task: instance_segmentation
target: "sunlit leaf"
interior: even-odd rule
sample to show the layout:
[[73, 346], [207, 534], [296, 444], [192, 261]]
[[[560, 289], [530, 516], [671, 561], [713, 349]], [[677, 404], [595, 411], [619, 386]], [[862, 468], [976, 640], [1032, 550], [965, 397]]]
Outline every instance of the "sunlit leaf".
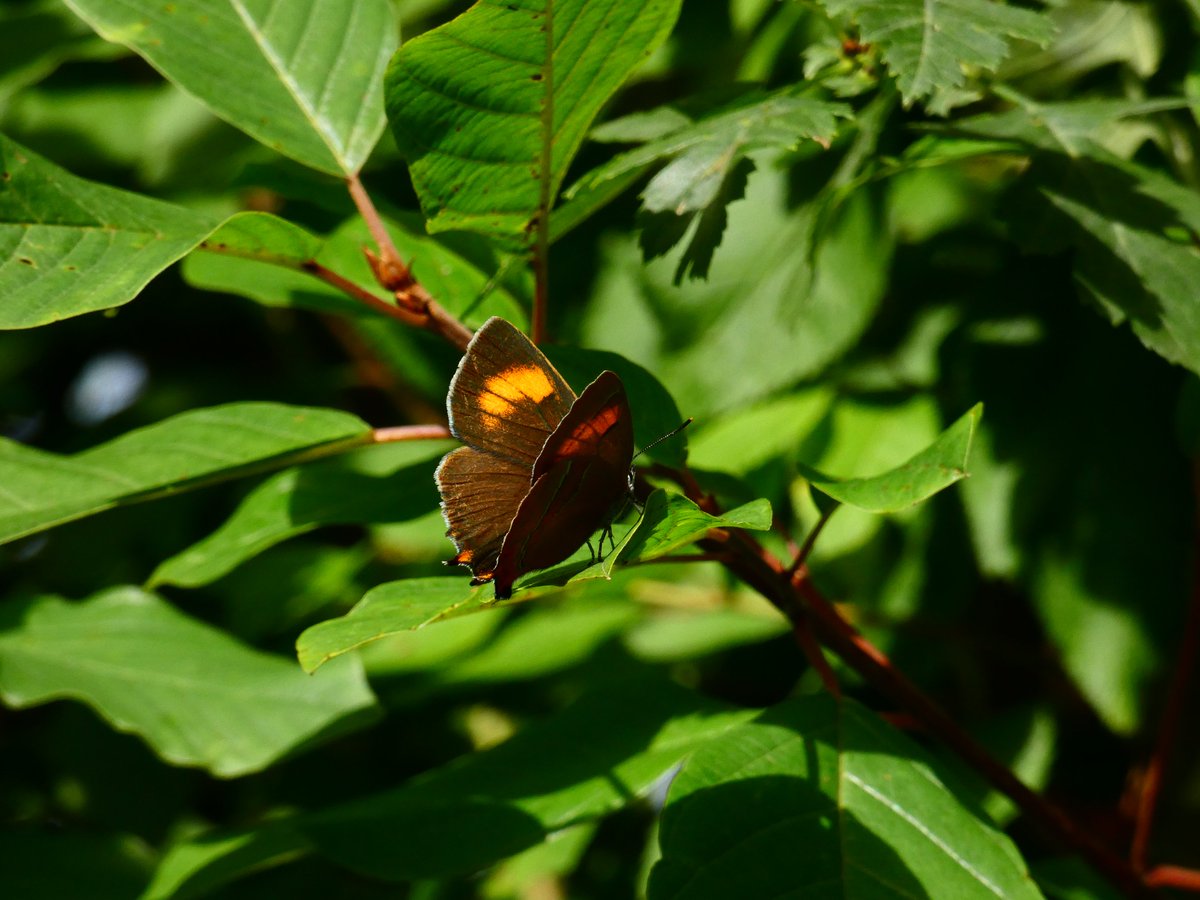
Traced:
[[123, 304], [133, 299], [150, 280], [197, 245], [217, 224], [208, 217], [159, 201], [78, 178], [0, 135], [0, 328], [27, 328]]
[[876, 476], [848, 479], [837, 479], [815, 472], [809, 472], [809, 480], [823, 492], [845, 504], [871, 512], [895, 512], [920, 502], [967, 476], [967, 466], [973, 435], [982, 412], [982, 404], [978, 404], [941, 434], [934, 443], [897, 468]]
[[389, 120], [399, 146], [406, 159], [431, 232], [464, 228], [523, 240], [534, 219], [547, 215], [566, 171], [594, 117], [638, 63], [663, 41], [678, 15], [679, 0], [655, 0], [633, 4], [612, 0], [522, 0], [510, 3], [478, 3], [456, 19], [403, 45], [388, 71], [386, 97]]
[[441, 620], [497, 606], [487, 602], [493, 592], [491, 586], [471, 587], [467, 577], [416, 578], [382, 584], [373, 589], [346, 615], [314, 625], [302, 633], [296, 643], [301, 666], [311, 673], [328, 661], [366, 643], [394, 634], [415, 630]]
[[434, 460], [412, 463], [413, 456], [429, 456], [430, 450], [417, 444], [417, 452], [389, 453], [394, 447], [371, 448], [382, 464], [364, 465], [362, 459], [342, 458], [286, 470], [271, 477], [248, 495], [233, 514], [217, 531], [160, 565], [149, 580], [149, 587], [165, 583], [195, 588], [223, 576], [242, 563], [278, 543], [324, 525], [394, 522], [413, 518], [437, 507], [437, 495], [433, 481]]
[[906, 101], [910, 103], [946, 90], [961, 87], [966, 81], [964, 67], [971, 66], [994, 70], [1010, 53], [1013, 38], [1046, 44], [1054, 34], [1053, 22], [1043, 14], [992, 0], [889, 0], [882, 2], [867, 0], [820, 0], [832, 15], [849, 16], [859, 25], [861, 40], [878, 46]]
[[[651, 900], [793, 895], [853, 898], [949, 896], [965, 898], [1035, 898], [1040, 896], [1009, 839], [984, 822], [935, 775], [922, 750], [857, 704], [820, 695], [792, 701], [766, 712], [698, 749], [672, 784], [660, 831], [661, 858], [652, 871], [648, 894]], [[797, 865], [797, 848], [803, 848], [803, 865]]]
[[366, 159], [383, 130], [382, 74], [399, 38], [390, 3], [385, 0], [295, 0], [282, 4], [266, 0], [212, 3], [205, 0], [176, 0], [170, 4], [145, 0], [68, 0], [68, 5], [106, 39], [130, 47], [176, 84], [200, 99], [219, 116], [274, 149], [312, 167], [335, 174], [354, 174]]
[[0, 438], [0, 483], [6, 487], [0, 495], [0, 543], [121, 505], [148, 500], [249, 473], [256, 467], [279, 467], [300, 457], [334, 453], [369, 442], [372, 432], [360, 419], [342, 412], [264, 403], [240, 403], [183, 413], [159, 423], [139, 429], [94, 448], [65, 457]]

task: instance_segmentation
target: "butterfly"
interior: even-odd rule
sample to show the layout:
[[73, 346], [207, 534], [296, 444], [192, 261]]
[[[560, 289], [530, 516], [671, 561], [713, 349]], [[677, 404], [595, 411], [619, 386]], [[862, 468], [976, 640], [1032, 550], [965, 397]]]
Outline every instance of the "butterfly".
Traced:
[[451, 433], [466, 445], [444, 456], [435, 474], [448, 532], [458, 552], [448, 563], [470, 567], [473, 584], [494, 583], [496, 599], [510, 598], [514, 581], [525, 572], [551, 567], [567, 559], [600, 528], [607, 528], [629, 498], [634, 441], [630, 409], [624, 386], [615, 372], [605, 370], [577, 396], [546, 357], [523, 333], [502, 318], [492, 317], [473, 336], [450, 384], [447, 402]]

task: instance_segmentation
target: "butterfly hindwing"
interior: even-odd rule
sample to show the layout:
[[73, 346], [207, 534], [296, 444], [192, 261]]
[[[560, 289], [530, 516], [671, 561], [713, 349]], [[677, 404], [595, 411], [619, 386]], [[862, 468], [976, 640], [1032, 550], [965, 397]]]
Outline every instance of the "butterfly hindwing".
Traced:
[[566, 559], [598, 529], [609, 523], [628, 493], [627, 480], [633, 452], [633, 435], [627, 399], [619, 378], [613, 372], [604, 372], [583, 392], [546, 443], [533, 468], [533, 483], [518, 509], [505, 538], [495, 568], [496, 597], [507, 597], [516, 578], [528, 571], [550, 567]]
[[632, 419], [624, 386], [616, 374], [606, 370], [587, 386], [547, 440], [534, 465], [531, 481], [535, 481], [555, 463], [566, 458], [601, 459], [625, 473], [632, 463], [634, 444]]
[[464, 446], [447, 454], [439, 465], [435, 476], [442, 499], [442, 508], [449, 534], [459, 553], [449, 562], [469, 566], [476, 581], [487, 581], [492, 577], [503, 542], [522, 500], [529, 491], [529, 469], [499, 457]]

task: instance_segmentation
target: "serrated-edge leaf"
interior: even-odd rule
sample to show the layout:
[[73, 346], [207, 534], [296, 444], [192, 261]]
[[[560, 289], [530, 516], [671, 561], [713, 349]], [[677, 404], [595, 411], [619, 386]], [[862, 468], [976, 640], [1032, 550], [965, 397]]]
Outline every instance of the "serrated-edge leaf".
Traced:
[[484, 0], [450, 22], [403, 45], [387, 73], [386, 109], [399, 147], [406, 158], [430, 230], [469, 229], [525, 241], [534, 221], [547, 216], [563, 177], [596, 114], [627, 77], [631, 69], [665, 39], [678, 14], [680, 0], [654, 0], [632, 4], [617, 0], [522, 0], [503, 4]]
[[831, 15], [849, 15], [858, 22], [861, 41], [878, 45], [883, 58], [896, 79], [906, 103], [945, 91], [960, 88], [967, 81], [963, 66], [976, 66], [992, 71], [1009, 55], [1011, 39], [1021, 39], [1041, 44], [1048, 42], [1056, 32], [1052, 20], [1043, 13], [986, 0], [821, 0]]

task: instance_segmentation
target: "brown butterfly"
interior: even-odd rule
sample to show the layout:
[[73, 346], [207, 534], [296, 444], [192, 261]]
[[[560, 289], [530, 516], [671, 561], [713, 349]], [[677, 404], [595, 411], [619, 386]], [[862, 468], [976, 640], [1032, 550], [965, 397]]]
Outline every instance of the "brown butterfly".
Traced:
[[613, 371], [603, 371], [578, 397], [537, 347], [511, 323], [493, 316], [475, 333], [451, 382], [447, 403], [451, 432], [468, 446], [445, 455], [436, 473], [444, 517], [458, 554], [446, 563], [470, 566], [473, 585], [494, 582], [496, 598], [510, 597], [514, 580], [524, 573], [553, 566], [570, 557], [598, 528], [606, 528], [629, 497], [634, 443], [630, 409], [622, 381]]

